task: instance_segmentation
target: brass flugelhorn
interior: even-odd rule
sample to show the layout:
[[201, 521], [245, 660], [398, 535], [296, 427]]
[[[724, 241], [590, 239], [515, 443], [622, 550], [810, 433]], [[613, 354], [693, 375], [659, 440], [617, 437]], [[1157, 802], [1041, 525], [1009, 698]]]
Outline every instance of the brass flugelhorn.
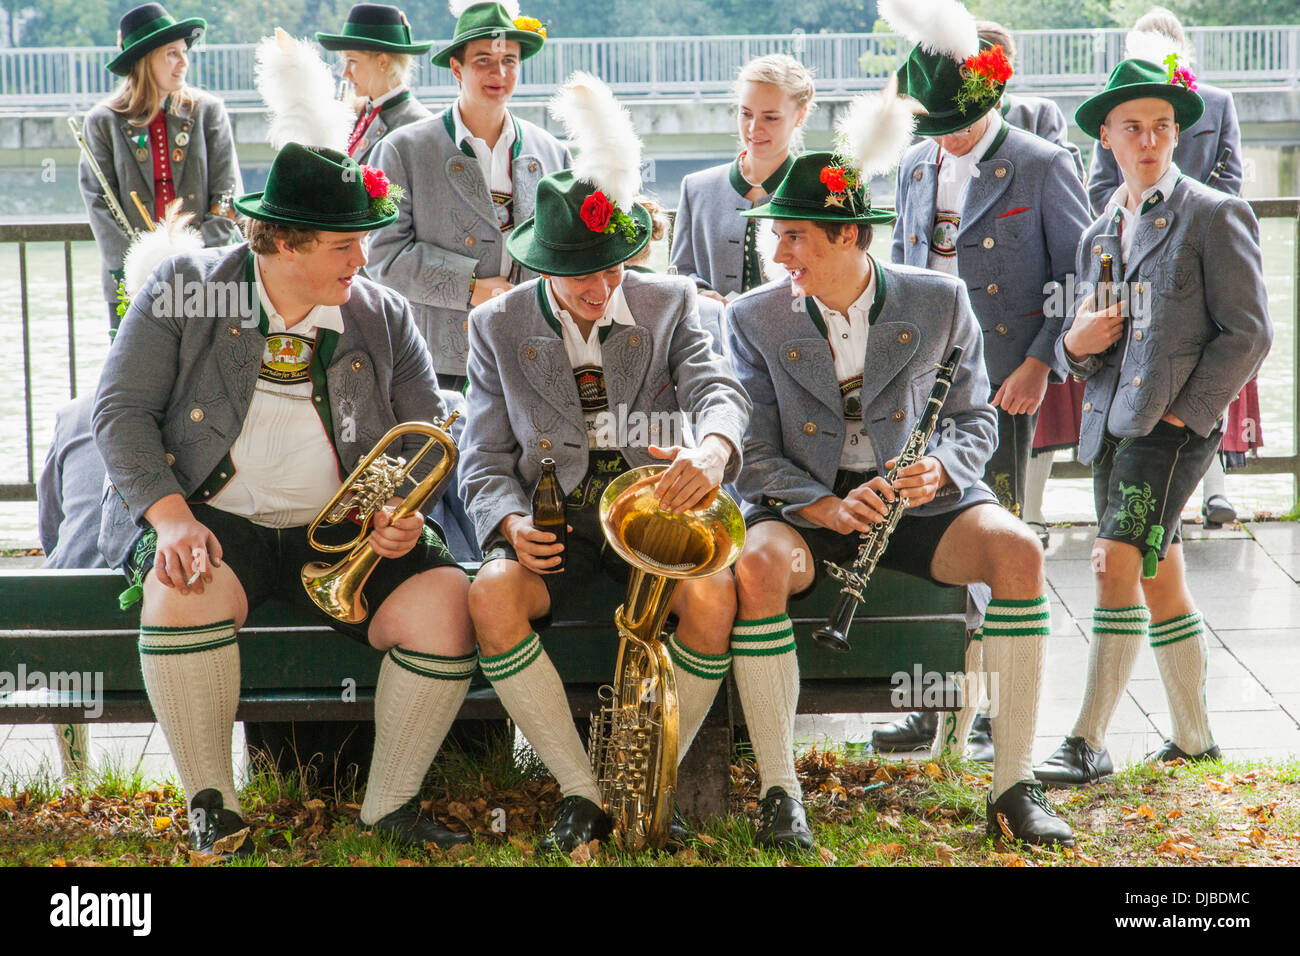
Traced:
[[[308, 543], [317, 550], [329, 553], [349, 552], [344, 559], [333, 565], [323, 562], [309, 562], [302, 567], [300, 577], [307, 594], [316, 605], [332, 617], [347, 623], [361, 623], [368, 617], [369, 611], [362, 589], [381, 557], [370, 547], [369, 532], [372, 517], [409, 477], [412, 470], [435, 444], [442, 448], [443, 456], [394, 510], [390, 516], [393, 522], [419, 510], [452, 471], [458, 458], [458, 449], [449, 431], [460, 412], [453, 412], [444, 420], [404, 422], [389, 430], [360, 462], [308, 528]], [[352, 540], [340, 545], [321, 544], [314, 539], [320, 524], [335, 525], [345, 520], [354, 508], [358, 514], [362, 525]], [[409, 434], [424, 434], [429, 438], [412, 460], [390, 457], [383, 452], [391, 443]]]
[[624, 849], [662, 848], [668, 839], [675, 797], [678, 756], [678, 715], [674, 669], [661, 633], [676, 589], [681, 580], [706, 577], [728, 568], [739, 556], [745, 537], [744, 522], [736, 502], [720, 489], [702, 506], [679, 514], [660, 509], [656, 483], [667, 466], [655, 465], [630, 470], [614, 480], [603, 493], [600, 508], [601, 528], [614, 551], [632, 566], [626, 599], [614, 616], [620, 640], [614, 683], [601, 688], [602, 705], [592, 721], [590, 754], [605, 810], [613, 818], [615, 838]]

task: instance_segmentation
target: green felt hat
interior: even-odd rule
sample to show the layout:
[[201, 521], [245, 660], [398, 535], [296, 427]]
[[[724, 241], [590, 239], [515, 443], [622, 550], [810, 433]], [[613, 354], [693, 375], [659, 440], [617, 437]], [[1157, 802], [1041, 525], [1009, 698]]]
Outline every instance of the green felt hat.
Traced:
[[[1083, 102], [1075, 112], [1075, 122], [1083, 132], [1095, 139], [1099, 139], [1101, 127], [1112, 109], [1127, 101], [1144, 98], [1159, 98], [1169, 101], [1174, 109], [1176, 122], [1182, 131], [1188, 129], [1200, 118], [1204, 110], [1204, 102], [1198, 94], [1179, 80], [1171, 79], [1171, 71], [1146, 60], [1128, 59], [1119, 63], [1112, 72], [1103, 91]], [[1186, 74], [1194, 86], [1194, 76]]]
[[[1005, 90], [1006, 80], [990, 79], [985, 87], [968, 87], [969, 76], [963, 74], [963, 65], [948, 54], [926, 52], [918, 43], [898, 71], [899, 93], [908, 95], [920, 102], [927, 112], [917, 117], [916, 134], [923, 136], [943, 136], [969, 127], [996, 105]], [[980, 51], [991, 51], [995, 45], [980, 38]], [[972, 95], [963, 93], [963, 88], [978, 90]], [[1009, 78], [1011, 68], [1008, 62], [1004, 75]]]
[[367, 231], [388, 225], [397, 218], [396, 197], [390, 195], [391, 209], [385, 212], [376, 208], [367, 188], [362, 166], [341, 151], [320, 147], [307, 147], [290, 141], [276, 156], [272, 164], [264, 191], [246, 194], [234, 200], [234, 207], [245, 216], [284, 226], [335, 232]]
[[494, 2], [473, 4], [462, 12], [457, 21], [454, 37], [450, 43], [431, 57], [431, 62], [436, 66], [449, 68], [452, 54], [467, 42], [479, 39], [500, 38], [504, 40], [519, 42], [521, 49], [521, 59], [526, 59], [540, 50], [545, 41], [545, 28], [538, 24], [537, 29], [521, 29], [502, 4]]
[[204, 19], [196, 17], [178, 21], [159, 3], [148, 3], [134, 8], [126, 13], [119, 22], [118, 40], [121, 52], [107, 64], [107, 69], [119, 76], [128, 76], [135, 63], [147, 54], [174, 41], [184, 39], [188, 49], [201, 36], [207, 25]]
[[893, 222], [897, 217], [893, 210], [872, 209], [869, 184], [855, 184], [857, 174], [835, 153], [824, 151], [804, 152], [796, 158], [786, 176], [766, 203], [740, 214], [745, 217], [788, 220], [803, 220], [873, 225]]
[[[633, 257], [650, 241], [652, 221], [649, 212], [637, 202], [627, 212], [612, 205], [604, 193], [588, 182], [575, 179], [571, 170], [567, 169], [544, 177], [537, 186], [535, 214], [513, 230], [506, 243], [511, 256], [524, 267], [541, 274], [566, 277], [587, 275], [608, 269]], [[626, 217], [620, 226], [618, 218], [621, 214]]]
[[355, 50], [421, 55], [431, 48], [434, 41], [412, 42], [410, 26], [401, 10], [395, 6], [361, 3], [351, 7], [341, 34], [315, 33], [316, 40], [323, 48], [330, 51]]

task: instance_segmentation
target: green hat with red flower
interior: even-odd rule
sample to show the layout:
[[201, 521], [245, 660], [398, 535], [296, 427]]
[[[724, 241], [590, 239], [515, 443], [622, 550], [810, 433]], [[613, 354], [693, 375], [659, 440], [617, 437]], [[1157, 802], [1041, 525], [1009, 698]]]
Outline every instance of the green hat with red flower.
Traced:
[[917, 121], [916, 132], [923, 136], [943, 136], [971, 126], [997, 104], [1014, 70], [1001, 46], [980, 39], [974, 18], [958, 0], [880, 0], [879, 13], [893, 29], [915, 44], [897, 74], [900, 90], [920, 103], [926, 112]]
[[1150, 61], [1139, 59], [1125, 59], [1114, 68], [1103, 91], [1083, 102], [1076, 111], [1075, 120], [1080, 129], [1095, 140], [1100, 137], [1100, 129], [1111, 110], [1123, 103], [1134, 99], [1157, 98], [1171, 102], [1178, 127], [1184, 131], [1198, 121], [1204, 110], [1204, 102], [1197, 92], [1196, 78], [1189, 68], [1178, 66], [1177, 54], [1172, 52], [1166, 57], [1164, 69]]
[[534, 215], [514, 229], [507, 241], [507, 250], [516, 261], [535, 272], [557, 276], [583, 276], [608, 269], [633, 257], [650, 241], [652, 221], [649, 212], [634, 200], [641, 185], [641, 143], [626, 109], [619, 106], [605, 82], [590, 74], [576, 71], [550, 104], [550, 113], [563, 124], [575, 158], [572, 168], [545, 176], [537, 186]]
[[526, 59], [539, 51], [546, 41], [547, 27], [537, 18], [521, 16], [518, 0], [501, 0], [497, 2], [485, 2], [481, 0], [450, 0], [449, 10], [457, 19], [454, 37], [448, 44], [431, 57], [431, 62], [438, 67], [449, 68], [452, 56], [468, 42], [481, 39], [498, 39], [520, 43], [521, 59]]
[[264, 191], [246, 194], [234, 200], [234, 206], [244, 216], [272, 223], [297, 228], [337, 232], [370, 231], [390, 224], [396, 219], [403, 190], [391, 184], [380, 169], [359, 164], [344, 152], [322, 147], [310, 147], [291, 142], [283, 147], [273, 160]]
[[894, 210], [873, 208], [870, 185], [873, 176], [885, 175], [894, 169], [911, 140], [915, 124], [915, 103], [897, 95], [898, 82], [892, 76], [883, 91], [859, 94], [836, 125], [836, 150], [808, 152], [796, 158], [787, 174], [767, 203], [741, 213], [745, 218], [807, 220], [868, 225], [889, 223], [897, 219]]

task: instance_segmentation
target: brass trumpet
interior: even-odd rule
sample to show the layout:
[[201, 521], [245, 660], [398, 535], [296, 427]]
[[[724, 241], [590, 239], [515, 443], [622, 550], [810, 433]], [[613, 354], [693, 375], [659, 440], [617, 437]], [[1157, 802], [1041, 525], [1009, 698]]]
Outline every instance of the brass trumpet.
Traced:
[[[307, 594], [316, 605], [332, 617], [347, 623], [361, 623], [368, 617], [369, 611], [362, 589], [381, 557], [371, 548], [368, 531], [372, 517], [408, 478], [413, 468], [435, 444], [443, 449], [442, 457], [395, 509], [391, 515], [393, 522], [419, 510], [452, 471], [458, 458], [458, 450], [449, 430], [460, 413], [454, 412], [444, 421], [402, 423], [389, 430], [360, 462], [309, 527], [308, 542], [315, 549], [330, 553], [349, 552], [344, 559], [333, 565], [323, 562], [309, 562], [302, 567], [300, 577]], [[314, 535], [321, 524], [337, 525], [355, 508], [361, 518], [361, 528], [352, 540], [339, 546], [316, 542]], [[384, 449], [407, 434], [425, 434], [429, 439], [410, 461], [385, 455]]]
[[630, 470], [613, 481], [603, 493], [600, 507], [601, 527], [610, 546], [633, 567], [625, 601], [615, 614], [620, 643], [614, 683], [601, 688], [602, 705], [592, 721], [590, 753], [605, 809], [615, 823], [615, 837], [625, 849], [662, 848], [668, 839], [675, 794], [678, 757], [678, 716], [674, 669], [661, 633], [679, 581], [710, 576], [730, 566], [740, 554], [745, 538], [744, 522], [736, 503], [720, 489], [706, 505], [681, 514], [661, 510], [655, 486], [666, 466], [654, 465]]

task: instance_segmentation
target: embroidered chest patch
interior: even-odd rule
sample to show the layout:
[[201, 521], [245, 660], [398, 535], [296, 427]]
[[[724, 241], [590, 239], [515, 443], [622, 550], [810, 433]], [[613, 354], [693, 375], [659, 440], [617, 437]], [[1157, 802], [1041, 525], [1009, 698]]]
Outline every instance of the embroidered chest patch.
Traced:
[[497, 220], [501, 230], [506, 232], [513, 227], [513, 194], [492, 190], [491, 195]]
[[259, 379], [280, 384], [297, 384], [309, 381], [308, 369], [310, 364], [314, 345], [313, 340], [290, 333], [273, 333], [267, 336]]
[[934, 226], [932, 234], [931, 249], [932, 253], [944, 257], [954, 257], [956, 253], [956, 239], [961, 220], [960, 214], [952, 211], [941, 210], [936, 213]]
[[839, 383], [846, 421], [862, 421], [861, 393], [863, 382], [863, 375], [859, 374]]
[[608, 408], [608, 403], [602, 366], [592, 364], [575, 367], [574, 373], [581, 405], [584, 414], [600, 411]]

